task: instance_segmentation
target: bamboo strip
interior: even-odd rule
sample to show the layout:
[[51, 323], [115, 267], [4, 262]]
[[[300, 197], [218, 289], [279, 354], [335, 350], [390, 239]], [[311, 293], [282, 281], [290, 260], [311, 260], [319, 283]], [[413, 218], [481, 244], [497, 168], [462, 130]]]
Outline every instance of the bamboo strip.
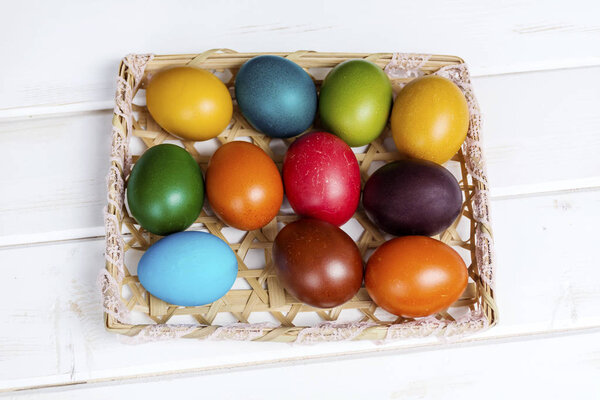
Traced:
[[[391, 325], [396, 327], [416, 322], [410, 319], [396, 318], [389, 320], [376, 315], [377, 308], [363, 287], [352, 300], [334, 309], [322, 310], [303, 304], [285, 292], [279, 283], [273, 270], [270, 250], [279, 225], [296, 220], [298, 216], [281, 214], [263, 229], [246, 233], [241, 241], [229, 244], [238, 257], [239, 267], [238, 278], [248, 283], [250, 289], [231, 290], [220, 300], [209, 305], [198, 307], [180, 307], [167, 304], [145, 292], [136, 276], [131, 276], [125, 264], [125, 277], [120, 278], [117, 265], [107, 259], [106, 269], [119, 283], [121, 290], [128, 287], [130, 295], [124, 301], [130, 309], [147, 314], [159, 324], [168, 324], [171, 317], [179, 315], [191, 315], [200, 324], [184, 337], [202, 339], [217, 332], [218, 325], [211, 325], [221, 313], [229, 313], [242, 322], [247, 323], [253, 312], [269, 312], [282, 326], [274, 328], [265, 328], [254, 340], [291, 342], [307, 327], [294, 326], [294, 318], [301, 313], [315, 313], [324, 321], [336, 321], [345, 310], [357, 310], [362, 316], [356, 321], [369, 322], [376, 324], [359, 332], [353, 339], [385, 339]], [[473, 219], [473, 194], [475, 190], [487, 190], [486, 184], [470, 176], [466, 168], [463, 155], [460, 151], [450, 162], [460, 165], [461, 187], [464, 194], [463, 212], [457, 221], [439, 236], [441, 240], [453, 246], [469, 250], [471, 255], [469, 273], [471, 280], [462, 296], [449, 310], [440, 313], [435, 317], [446, 325], [455, 323], [452, 310], [482, 310], [488, 321], [474, 320], [472, 329], [482, 328], [488, 323], [492, 325], [496, 322], [497, 312], [493, 291], [479, 275], [475, 232], [479, 229], [491, 235], [489, 224], [480, 224]], [[144, 74], [137, 83], [128, 64], [122, 62], [119, 67], [119, 76], [133, 92], [144, 85], [149, 75], [162, 68], [188, 64], [214, 70], [230, 70], [232, 77], [227, 84], [232, 87], [237, 70], [249, 59], [260, 54], [274, 54], [286, 57], [297, 63], [311, 74], [314, 69], [327, 69], [349, 59], [365, 58], [384, 68], [393, 58], [392, 53], [321, 53], [308, 51], [269, 53], [239, 53], [225, 49], [217, 49], [198, 54], [186, 54], [157, 56], [147, 64]], [[119, 141], [113, 140], [113, 154], [129, 136], [139, 137], [148, 148], [168, 140], [179, 140], [160, 128], [143, 106], [133, 104], [129, 115], [115, 114], [113, 118], [114, 131], [119, 135]], [[150, 235], [137, 225], [124, 208], [119, 210], [114, 204], [122, 204], [125, 194], [116, 190], [117, 185], [110, 185], [107, 213], [117, 218], [121, 232], [123, 260], [127, 251], [146, 249], [160, 237]], [[246, 136], [280, 164], [283, 156], [274, 155], [270, 147], [271, 139], [253, 130], [235, 107], [231, 126], [218, 137], [219, 143], [225, 143]], [[394, 150], [388, 150], [383, 144], [387, 131], [363, 152], [356, 154], [364, 184], [369, 174], [369, 168], [373, 162], [387, 162], [397, 159], [400, 155]], [[364, 229], [357, 243], [363, 256], [384, 242], [386, 236], [375, 227], [359, 208], [353, 219]], [[222, 230], [226, 225], [216, 217], [203, 212], [191, 229], [203, 228], [227, 241]], [[446, 66], [464, 63], [459, 57], [433, 54], [421, 68], [426, 75]], [[108, 330], [132, 336], [142, 332], [149, 325], [133, 325], [120, 322], [112, 315], [106, 314], [105, 323]], [[244, 260], [252, 248], [264, 251], [265, 267], [261, 269], [249, 269]], [[210, 157], [198, 153], [193, 142], [180, 142], [205, 169]], [[462, 219], [468, 221], [469, 233], [465, 240], [459, 233], [459, 223]], [[112, 161], [126, 183], [128, 176], [122, 165], [127, 157], [126, 153], [122, 162]], [[119, 247], [119, 237], [107, 234], [107, 246]], [[395, 91], [411, 78], [401, 78], [392, 81]], [[326, 334], [319, 340], [332, 340], [336, 334]], [[319, 87], [321, 80], [313, 75], [313, 79]], [[135, 155], [131, 159], [135, 163], [139, 157]], [[286, 145], [292, 144], [293, 140], [285, 140]]]

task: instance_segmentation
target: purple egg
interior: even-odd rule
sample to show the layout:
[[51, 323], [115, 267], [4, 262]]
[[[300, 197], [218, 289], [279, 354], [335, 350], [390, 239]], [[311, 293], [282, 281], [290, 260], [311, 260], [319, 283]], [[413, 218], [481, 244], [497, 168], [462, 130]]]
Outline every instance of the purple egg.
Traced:
[[363, 193], [363, 205], [366, 212], [371, 221], [382, 230], [395, 236], [414, 235], [432, 236], [442, 232], [450, 226], [460, 214], [462, 206], [462, 192], [455, 177], [447, 169], [433, 162], [422, 160], [407, 159], [389, 163], [377, 170], [366, 182]]

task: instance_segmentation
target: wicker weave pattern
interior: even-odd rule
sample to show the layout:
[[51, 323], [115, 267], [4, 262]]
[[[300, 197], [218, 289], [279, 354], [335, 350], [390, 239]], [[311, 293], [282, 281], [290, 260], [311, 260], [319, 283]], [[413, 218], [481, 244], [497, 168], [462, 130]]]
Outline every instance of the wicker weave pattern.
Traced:
[[[248, 289], [233, 289], [222, 299], [203, 307], [181, 307], [170, 305], [148, 294], [125, 263], [126, 251], [143, 251], [160, 238], [145, 231], [128, 215], [124, 206], [125, 184], [132, 162], [138, 158], [130, 156], [129, 137], [139, 137], [147, 148], [168, 141], [180, 142], [205, 170], [210, 156], [199, 152], [193, 142], [180, 140], [168, 134], [157, 125], [144, 107], [135, 105], [131, 101], [153, 72], [168, 66], [193, 65], [230, 74], [226, 85], [232, 89], [237, 70], [246, 61], [259, 53], [236, 53], [230, 50], [212, 50], [199, 55], [152, 56], [128, 56], [120, 65], [115, 113], [113, 120], [113, 140], [106, 219], [107, 225], [106, 271], [101, 277], [107, 328], [112, 331], [149, 340], [180, 337], [224, 339], [292, 341], [312, 342], [325, 340], [372, 339], [393, 339], [418, 336], [463, 334], [494, 325], [497, 313], [493, 293], [492, 245], [484, 167], [478, 141], [480, 123], [477, 105], [471, 92], [465, 92], [470, 100], [472, 118], [469, 134], [470, 146], [466, 146], [445, 166], [459, 174], [464, 197], [462, 215], [438, 239], [462, 251], [469, 268], [470, 281], [466, 291], [450, 311], [443, 311], [433, 317], [416, 320], [395, 317], [383, 312], [370, 299], [363, 287], [350, 302], [329, 310], [317, 309], [299, 302], [281, 288], [272, 267], [271, 246], [280, 226], [298, 218], [289, 212], [282, 212], [264, 228], [246, 233], [237, 241], [228, 240], [223, 230], [227, 226], [205, 207], [192, 229], [203, 229], [227, 241], [238, 256], [238, 278], [246, 281]], [[271, 53], [288, 57], [307, 70], [318, 86], [327, 70], [348, 59], [366, 58], [385, 68], [396, 90], [416, 76], [435, 72], [447, 76], [460, 71], [467, 76], [458, 77], [468, 82], [468, 73], [460, 58], [449, 56], [415, 56], [407, 58], [413, 70], [398, 62], [398, 56], [389, 53], [371, 54], [319, 53], [302, 51], [293, 53]], [[282, 152], [273, 151], [271, 138], [254, 131], [235, 107], [232, 123], [217, 139], [220, 144], [246, 137], [264, 150], [281, 166]], [[357, 155], [363, 182], [377, 165], [399, 158], [386, 132]], [[359, 208], [353, 218], [364, 230], [356, 242], [365, 258], [388, 237], [376, 228]], [[264, 267], [256, 269], [249, 268], [245, 261], [250, 250], [264, 252]], [[318, 319], [314, 326], [297, 326], [296, 317], [309, 312]], [[213, 322], [222, 313], [228, 313], [238, 323], [223, 327]], [[129, 310], [141, 312], [149, 317], [148, 323], [130, 323]], [[172, 318], [181, 315], [192, 316], [195, 323], [177, 324], [169, 323]], [[255, 320], [253, 313], [270, 313], [269, 322]], [[352, 317], [341, 317], [342, 312], [353, 310]], [[284, 140], [286, 147], [294, 140]]]

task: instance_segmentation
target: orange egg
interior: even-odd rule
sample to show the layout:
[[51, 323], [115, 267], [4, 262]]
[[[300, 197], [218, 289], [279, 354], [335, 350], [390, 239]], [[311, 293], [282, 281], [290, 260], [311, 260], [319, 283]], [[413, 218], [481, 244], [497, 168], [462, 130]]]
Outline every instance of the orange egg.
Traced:
[[405, 236], [388, 240], [372, 254], [367, 263], [365, 275], [365, 286], [370, 296], [376, 304], [392, 314], [407, 317], [422, 317], [434, 314], [451, 306], [463, 293], [468, 283], [468, 270], [462, 258], [454, 249], [440, 241], [424, 236]]
[[146, 95], [147, 107], [154, 120], [166, 131], [181, 138], [196, 141], [208, 140], [220, 134], [228, 125], [232, 117], [233, 108], [230, 94], [226, 86], [214, 75], [207, 70], [191, 67], [175, 67], [158, 72], [151, 79], [146, 88]]
[[277, 215], [283, 200], [283, 186], [280, 174], [275, 164], [267, 154], [257, 146], [248, 142], [234, 141], [221, 146], [211, 157], [206, 175], [206, 188], [208, 200], [215, 214], [230, 226], [242, 230], [253, 230], [263, 227]]
[[399, 151], [410, 157], [427, 160], [442, 164], [454, 156], [461, 146], [466, 137], [469, 124], [469, 114], [468, 105], [464, 96], [460, 89], [450, 80], [442, 77], [430, 75], [416, 79], [407, 84], [399, 93], [394, 103], [391, 115], [391, 129], [395, 143]]

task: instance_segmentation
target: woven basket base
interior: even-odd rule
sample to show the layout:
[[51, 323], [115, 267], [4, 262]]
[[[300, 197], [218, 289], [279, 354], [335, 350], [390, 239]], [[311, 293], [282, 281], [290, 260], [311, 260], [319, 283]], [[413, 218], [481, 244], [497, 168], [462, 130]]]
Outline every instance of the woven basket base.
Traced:
[[[117, 283], [120, 299], [129, 312], [129, 324], [118, 321], [118, 315], [109, 311], [106, 317], [107, 328], [127, 335], [154, 337], [231, 338], [235, 339], [293, 341], [301, 334], [311, 341], [349, 339], [381, 339], [389, 337], [392, 329], [403, 332], [401, 336], [424, 336], [430, 334], [446, 334], [449, 327], [460, 333], [480, 329], [495, 321], [495, 306], [491, 289], [481, 278], [476, 255], [475, 231], [478, 223], [473, 217], [473, 197], [479, 186], [469, 173], [462, 150], [444, 166], [456, 175], [464, 195], [462, 211], [458, 219], [437, 238], [456, 249], [469, 267], [469, 284], [463, 295], [450, 309], [442, 311], [431, 318], [416, 321], [391, 315], [376, 306], [363, 288], [347, 303], [331, 309], [318, 309], [301, 303], [286, 292], [278, 282], [272, 263], [271, 250], [272, 243], [281, 227], [298, 218], [285, 201], [278, 216], [262, 229], [246, 232], [230, 228], [214, 215], [207, 204], [196, 222], [190, 229], [207, 231], [226, 241], [238, 256], [239, 273], [235, 285], [222, 299], [203, 307], [181, 307], [168, 304], [147, 293], [135, 276], [137, 262], [145, 250], [160, 238], [142, 229], [122, 206], [125, 200], [124, 188], [114, 184], [109, 186], [109, 216], [113, 215], [119, 229], [118, 238], [107, 237], [108, 245], [121, 245], [120, 262], [107, 261], [107, 270]], [[145, 149], [165, 142], [181, 145], [190, 153], [205, 171], [211, 154], [219, 145], [236, 140], [247, 140], [262, 148], [280, 167], [286, 149], [294, 139], [272, 139], [254, 130], [241, 115], [236, 105], [231, 125], [217, 138], [206, 142], [183, 141], [170, 135], [158, 126], [144, 106], [132, 104], [129, 110], [114, 115], [113, 159], [125, 182], [130, 166], [127, 161], [130, 153], [134, 162]], [[190, 63], [197, 66], [214, 69], [232, 91], [236, 72], [243, 63], [256, 54], [213, 53], [196, 56], [158, 56], [148, 63], [144, 76], [136, 77], [132, 66], [125, 63], [121, 66], [121, 79], [132, 88], [131, 98], [144, 86], [150, 73], [166, 66]], [[355, 150], [363, 184], [372, 172], [386, 163], [400, 158], [387, 129], [380, 137], [370, 144]], [[352, 236], [366, 261], [374, 250], [391, 237], [378, 230], [359, 207], [354, 216], [343, 228]], [[290, 57], [311, 74], [318, 86], [329, 68], [357, 55], [321, 55], [317, 53], [291, 53]], [[460, 59], [442, 55], [439, 61], [434, 59], [419, 70], [427, 74], [443, 66], [462, 63]], [[363, 55], [359, 58], [367, 58], [381, 65], [390, 62], [391, 54]], [[392, 79], [396, 91], [410, 78]], [[114, 156], [124, 146], [123, 165]], [[143, 92], [139, 91], [133, 102], [143, 103]], [[406, 334], [404, 327], [412, 329], [414, 335]]]

